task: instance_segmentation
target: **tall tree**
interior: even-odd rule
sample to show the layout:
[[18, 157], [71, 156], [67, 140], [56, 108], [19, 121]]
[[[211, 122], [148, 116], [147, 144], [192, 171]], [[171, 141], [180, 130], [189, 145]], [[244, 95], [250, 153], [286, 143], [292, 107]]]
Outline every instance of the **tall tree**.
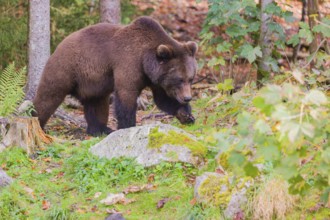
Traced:
[[258, 68], [257, 77], [259, 87], [260, 85], [260, 81], [264, 76], [269, 74], [271, 70], [271, 69], [267, 61], [271, 56], [273, 45], [271, 39], [271, 32], [268, 27], [268, 26], [271, 21], [272, 15], [265, 13], [265, 8], [266, 10], [267, 5], [274, 2], [273, 0], [260, 0], [261, 8], [261, 24], [260, 33], [259, 44], [261, 48], [262, 54], [262, 56], [258, 62]]
[[100, 17], [101, 22], [107, 22], [113, 24], [119, 24], [121, 20], [121, 19], [120, 0], [100, 0]]
[[26, 89], [26, 99], [32, 100], [35, 95], [37, 87], [39, 83], [43, 69], [50, 55], [50, 0], [29, 0], [29, 24], [28, 55], [28, 81]]

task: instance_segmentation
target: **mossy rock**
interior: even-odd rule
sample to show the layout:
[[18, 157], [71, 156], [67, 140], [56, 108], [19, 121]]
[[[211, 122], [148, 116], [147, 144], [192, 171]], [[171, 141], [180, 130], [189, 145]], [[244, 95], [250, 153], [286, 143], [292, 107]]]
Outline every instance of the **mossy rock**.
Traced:
[[153, 124], [123, 129], [114, 132], [109, 135], [99, 143], [93, 146], [90, 150], [93, 154], [101, 157], [105, 157], [109, 159], [121, 157], [135, 158], [138, 163], [146, 166], [150, 166], [158, 164], [163, 161], [189, 163], [198, 166], [203, 160], [208, 148], [198, 141], [197, 138], [181, 129], [170, 125], [158, 123], [160, 124]]

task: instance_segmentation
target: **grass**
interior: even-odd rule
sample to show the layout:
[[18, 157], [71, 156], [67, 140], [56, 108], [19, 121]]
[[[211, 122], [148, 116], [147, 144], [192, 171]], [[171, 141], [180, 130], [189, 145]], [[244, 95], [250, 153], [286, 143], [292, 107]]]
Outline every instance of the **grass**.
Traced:
[[[9, 148], [0, 154], [0, 164], [9, 175], [15, 178], [14, 184], [4, 188], [0, 192], [0, 219], [104, 219], [108, 209], [115, 209], [123, 213], [126, 219], [184, 219], [188, 218], [195, 219], [204, 213], [197, 212], [194, 204], [189, 203], [193, 198], [193, 188], [192, 183], [187, 176], [193, 176], [197, 174], [197, 169], [188, 164], [175, 163], [163, 163], [150, 168], [144, 168], [136, 163], [131, 159], [124, 158], [109, 160], [98, 158], [88, 153], [89, 147], [101, 139], [93, 139], [76, 143], [68, 141], [63, 144], [54, 144], [38, 152], [34, 159], [28, 158], [21, 148]], [[126, 205], [119, 205], [107, 206], [99, 202], [110, 193], [119, 193], [129, 186], [141, 186], [148, 183], [148, 178], [151, 174], [155, 177], [151, 183], [155, 186], [154, 190], [128, 194], [127, 198], [134, 198], [136, 202]], [[165, 198], [170, 199], [161, 210], [156, 208], [158, 201]], [[95, 199], [94, 194], [100, 192], [101, 196]]]
[[[215, 102], [210, 102], [210, 98], [201, 99], [193, 103], [194, 114], [196, 118], [196, 124], [187, 126], [180, 125], [175, 119], [172, 123], [201, 138], [201, 142], [211, 146], [205, 156], [207, 162], [204, 167], [198, 169], [188, 164], [164, 162], [153, 167], [145, 168], [137, 164], [133, 159], [121, 158], [109, 160], [96, 157], [88, 152], [89, 147], [100, 141], [103, 138], [94, 138], [83, 141], [78, 140], [55, 143], [40, 151], [31, 159], [19, 148], [8, 149], [0, 154], [0, 165], [15, 181], [9, 186], [0, 190], [0, 220], [15, 219], [105, 219], [108, 211], [113, 209], [122, 212], [126, 219], [187, 219], [191, 220], [208, 219], [224, 219], [221, 207], [208, 204], [195, 204], [193, 186], [195, 177], [205, 172], [214, 172], [218, 166], [218, 162], [215, 156], [226, 145], [211, 137], [215, 131], [220, 135], [222, 131], [235, 126], [237, 114], [249, 104], [251, 97], [234, 100], [224, 96]], [[254, 191], [249, 194], [246, 219], [252, 219], [253, 214], [260, 216], [264, 219], [281, 218], [298, 219], [302, 216], [306, 219], [325, 219], [325, 216], [329, 216], [329, 209], [323, 206], [319, 206], [319, 191], [305, 197], [299, 197], [295, 207], [292, 206], [292, 197], [288, 196], [285, 184], [278, 182], [265, 181], [256, 179], [253, 186]], [[155, 187], [151, 190], [127, 194], [126, 197], [137, 201], [126, 205], [120, 204], [108, 206], [99, 202], [106, 198], [108, 193], [120, 193], [129, 186], [142, 186], [150, 183]], [[157, 209], [157, 203], [164, 198], [170, 199], [163, 208]], [[229, 172], [231, 170], [224, 166], [225, 170]], [[63, 134], [56, 133], [57, 137]], [[99, 198], [94, 196], [100, 193]]]

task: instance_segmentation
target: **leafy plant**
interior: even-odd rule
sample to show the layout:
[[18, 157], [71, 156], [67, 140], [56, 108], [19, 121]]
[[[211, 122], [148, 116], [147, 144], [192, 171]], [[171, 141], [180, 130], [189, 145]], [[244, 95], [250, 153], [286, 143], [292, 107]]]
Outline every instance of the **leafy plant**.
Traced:
[[[289, 191], [294, 194], [305, 195], [312, 187], [321, 190], [323, 193], [322, 199], [327, 200], [330, 191], [328, 182], [330, 170], [329, 145], [330, 126], [328, 122], [329, 114], [329, 101], [327, 96], [321, 91], [317, 89], [307, 90], [302, 87], [288, 83], [280, 85], [269, 85], [263, 88], [253, 100], [253, 106], [244, 111], [238, 115], [237, 120], [238, 125], [235, 130], [228, 131], [227, 135], [220, 135], [216, 136], [223, 145], [227, 147], [228, 156], [224, 158], [232, 171], [239, 175], [255, 177], [270, 171], [266, 168], [271, 164], [271, 172], [281, 176], [287, 180], [290, 184]], [[237, 138], [232, 139], [233, 133]]]
[[15, 70], [15, 65], [16, 64], [12, 63], [5, 69], [0, 74], [0, 116], [6, 116], [14, 112], [15, 112], [17, 106], [24, 96], [24, 92], [23, 87], [25, 83], [26, 73], [26, 69], [25, 67], [19, 70]]
[[[234, 63], [240, 57], [247, 59], [251, 63], [255, 63], [259, 57], [262, 57], [261, 49], [258, 43], [261, 23], [260, 18], [260, 9], [257, 3], [253, 0], [209, 0], [209, 10], [202, 29], [201, 35], [205, 53], [212, 56], [207, 65], [217, 69], [219, 65], [226, 66], [225, 57], [227, 57], [230, 63]], [[270, 3], [266, 8], [266, 13], [272, 15], [272, 19], [268, 25], [268, 29], [275, 38], [276, 40], [274, 44], [276, 48], [283, 48], [285, 40], [285, 35], [282, 27], [274, 19], [275, 16], [283, 18], [288, 21], [292, 21], [292, 13], [288, 11], [284, 11], [275, 3]], [[268, 63], [275, 72], [279, 70], [277, 62], [273, 57], [268, 57]]]

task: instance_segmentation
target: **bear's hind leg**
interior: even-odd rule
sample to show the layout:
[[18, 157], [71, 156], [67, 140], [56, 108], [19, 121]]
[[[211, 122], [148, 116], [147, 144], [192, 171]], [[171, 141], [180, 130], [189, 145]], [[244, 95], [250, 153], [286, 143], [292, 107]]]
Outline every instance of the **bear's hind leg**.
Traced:
[[112, 131], [107, 125], [109, 113], [109, 96], [104, 96], [106, 97], [84, 100], [82, 103], [84, 107], [84, 114], [88, 125], [87, 129], [87, 133], [96, 136], [104, 134], [108, 134], [112, 132]]

